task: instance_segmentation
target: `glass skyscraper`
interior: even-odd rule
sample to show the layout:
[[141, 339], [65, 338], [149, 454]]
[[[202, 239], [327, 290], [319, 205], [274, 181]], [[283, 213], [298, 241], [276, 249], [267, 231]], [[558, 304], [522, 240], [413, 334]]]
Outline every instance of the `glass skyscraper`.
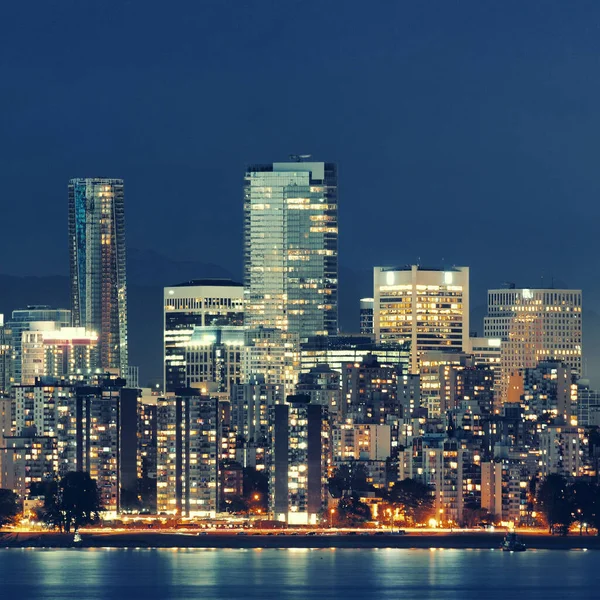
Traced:
[[316, 335], [336, 335], [338, 325], [338, 252], [337, 185], [337, 167], [334, 163], [312, 162], [290, 162], [249, 166], [245, 175], [244, 198], [244, 278], [246, 311], [245, 323], [252, 328], [259, 326], [282, 329], [299, 335], [300, 339]]
[[117, 370], [123, 375], [127, 373], [128, 359], [127, 326], [126, 266], [125, 245], [124, 194], [123, 181], [119, 179], [89, 178], [78, 178], [69, 181], [69, 245], [73, 326], [85, 328], [98, 334], [99, 367], [104, 370]]

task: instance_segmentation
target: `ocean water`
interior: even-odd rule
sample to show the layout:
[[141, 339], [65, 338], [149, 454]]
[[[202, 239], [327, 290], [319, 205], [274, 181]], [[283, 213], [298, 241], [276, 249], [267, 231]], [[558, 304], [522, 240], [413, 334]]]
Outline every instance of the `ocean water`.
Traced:
[[493, 550], [331, 549], [232, 549], [150, 550], [70, 549], [66, 550], [36, 549], [0, 549], [0, 599], [63, 600], [128, 599], [157, 600], [201, 599], [206, 600], [289, 600], [430, 599], [443, 600], [479, 598], [532, 599], [575, 598], [584, 599], [600, 597], [600, 553], [592, 551], [530, 551], [516, 554]]

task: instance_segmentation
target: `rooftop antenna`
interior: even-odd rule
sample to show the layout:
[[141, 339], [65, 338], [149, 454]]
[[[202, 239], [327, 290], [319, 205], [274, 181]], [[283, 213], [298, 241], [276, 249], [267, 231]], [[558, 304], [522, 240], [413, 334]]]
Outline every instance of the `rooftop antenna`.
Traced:
[[296, 162], [302, 162], [311, 158], [313, 156], [310, 154], [289, 154], [289, 159]]

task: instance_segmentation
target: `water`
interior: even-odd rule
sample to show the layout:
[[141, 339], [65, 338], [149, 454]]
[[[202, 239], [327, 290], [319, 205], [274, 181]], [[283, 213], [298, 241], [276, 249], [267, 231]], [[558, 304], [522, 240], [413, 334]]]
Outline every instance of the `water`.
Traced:
[[175, 600], [200, 598], [204, 600], [276, 600], [306, 599], [325, 600], [409, 599], [464, 600], [479, 597], [490, 598], [544, 599], [597, 597], [600, 584], [599, 553], [591, 551], [529, 551], [519, 554], [504, 553], [498, 550], [322, 549], [240, 549], [146, 550], [72, 549], [68, 550], [9, 549], [0, 551], [0, 599], [31, 598], [37, 600], [82, 600], [111, 599]]

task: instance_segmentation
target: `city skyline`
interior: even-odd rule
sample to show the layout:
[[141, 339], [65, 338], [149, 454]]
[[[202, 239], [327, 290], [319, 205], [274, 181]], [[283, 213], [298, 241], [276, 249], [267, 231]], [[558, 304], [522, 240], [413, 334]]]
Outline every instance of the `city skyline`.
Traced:
[[[309, 0], [282, 39], [277, 32], [285, 7], [242, 9], [233, 15], [184, 2], [185, 23], [169, 16], [164, 24], [153, 2], [147, 3], [147, 22], [160, 27], [171, 51], [164, 57], [153, 46], [136, 26], [136, 12], [125, 5], [120, 19], [100, 11], [99, 20], [88, 19], [85, 6], [60, 11], [55, 21], [44, 6], [30, 14], [17, 4], [5, 8], [14, 26], [0, 42], [9, 63], [6, 84], [22, 90], [23, 103], [10, 92], [2, 96], [3, 113], [16, 116], [5, 124], [6, 150], [0, 150], [3, 169], [4, 218], [11, 223], [28, 223], [33, 210], [46, 224], [16, 256], [12, 250], [19, 242], [17, 228], [9, 228], [0, 241], [0, 252], [12, 258], [1, 263], [1, 274], [42, 276], [66, 273], [67, 244], [54, 235], [64, 221], [63, 184], [74, 175], [109, 175], [127, 180], [128, 247], [156, 251], [172, 259], [193, 258], [222, 265], [239, 281], [243, 218], [236, 210], [245, 163], [285, 159], [289, 153], [309, 153], [340, 164], [341, 194], [347, 215], [341, 221], [340, 262], [342, 269], [369, 269], [372, 264], [469, 264], [478, 296], [508, 280], [526, 287], [543, 287], [541, 277], [586, 290], [589, 306], [600, 306], [600, 290], [589, 262], [579, 257], [599, 254], [591, 226], [597, 211], [594, 200], [600, 187], [592, 159], [598, 121], [594, 110], [600, 91], [591, 61], [598, 40], [588, 31], [589, 13], [580, 8], [505, 7], [488, 20], [483, 9], [468, 2], [457, 6], [393, 6], [384, 14], [374, 9], [363, 28], [364, 11], [354, 2], [344, 3], [345, 25], [337, 22], [334, 11], [322, 13], [329, 33], [308, 48], [299, 42], [320, 8]], [[266, 90], [293, 63], [297, 84], [286, 83], [273, 95], [238, 95], [251, 81]], [[101, 52], [88, 43], [88, 35], [100, 45], [105, 31], [98, 23], [110, 23], [117, 43]], [[420, 213], [425, 206], [432, 215], [426, 245], [413, 223], [425, 223]], [[513, 232], [513, 217], [528, 222], [526, 233], [516, 232], [508, 246], [500, 241], [505, 232]], [[107, 75], [120, 90], [115, 96], [96, 84]], [[217, 232], [231, 226], [232, 244], [222, 248]], [[345, 34], [354, 27], [363, 31], [364, 42], [357, 45]], [[576, 225], [566, 228], [559, 214], [568, 205]], [[212, 226], [195, 236], [195, 225], [209, 213]], [[85, 51], [73, 53], [68, 41], [75, 31]], [[461, 226], [450, 237], [445, 227], [459, 212]], [[30, 25], [37, 22], [54, 24], [32, 38]], [[218, 36], [205, 25], [214, 19], [225, 24]], [[320, 91], [306, 99], [296, 92], [297, 86]], [[510, 36], [510, 48], [488, 41]], [[165, 229], [163, 244], [148, 232]], [[85, 33], [76, 26], [82, 19], [91, 23]], [[129, 26], [140, 39], [130, 45]], [[92, 125], [96, 135], [78, 135]], [[24, 130], [15, 128], [17, 123], [32, 124]], [[551, 242], [555, 230], [561, 243]], [[181, 211], [193, 216], [181, 221]], [[31, 60], [40, 54], [41, 66]]]
[[591, 556], [600, 551], [600, 240], [593, 224], [600, 218], [598, 152], [600, 133], [600, 4], [587, 0], [364, 2], [357, 0], [265, 0], [258, 2], [123, 0], [0, 3], [0, 219], [0, 594], [9, 598], [144, 597], [377, 599], [381, 597], [595, 597], [600, 581]]
[[[465, 314], [466, 316], [464, 324], [461, 328], [462, 346], [465, 351], [469, 351], [469, 345], [466, 341], [469, 334], [475, 334], [484, 335], [485, 323], [487, 317], [483, 314], [478, 314], [478, 318], [474, 319], [470, 319], [472, 310], [476, 310], [481, 311], [483, 304], [476, 301], [474, 309], [470, 308], [474, 305], [470, 299], [471, 287], [477, 287], [477, 285], [471, 286], [470, 277], [469, 278], [470, 267], [459, 267], [447, 264], [441, 267], [432, 268], [431, 266], [423, 266], [420, 264], [412, 266], [408, 264], [402, 266], [370, 267], [371, 286], [368, 293], [372, 294], [376, 291], [372, 284], [373, 270], [377, 273], [378, 270], [387, 271], [398, 271], [400, 272], [416, 268], [418, 272], [438, 271], [442, 277], [444, 274], [456, 271], [458, 274], [462, 270], [466, 270], [467, 274], [466, 281], [467, 283], [465, 296], [467, 301], [465, 304], [466, 309]], [[81, 184], [84, 191], [80, 194], [81, 198], [87, 198], [90, 194], [95, 197], [97, 189], [104, 189], [100, 187], [104, 183], [116, 182], [120, 191], [116, 193], [111, 192], [105, 194], [109, 202], [117, 201], [120, 207], [115, 213], [117, 219], [121, 223], [119, 231], [120, 248], [123, 247], [124, 230], [122, 225], [123, 221], [123, 180], [119, 179], [97, 177], [95, 178], [89, 178], [71, 179], [69, 186], [70, 190], [69, 195], [70, 211], [72, 215], [75, 215], [75, 189], [77, 183]], [[295, 168], [300, 169], [300, 172], [309, 172], [313, 169], [315, 164], [324, 166], [329, 165], [328, 169], [333, 169], [333, 174], [337, 173], [337, 166], [330, 163], [315, 163], [310, 155], [304, 155], [300, 156], [290, 155], [291, 162], [279, 162], [271, 163], [265, 167], [263, 164], [260, 168], [264, 170], [267, 166], [269, 171], [273, 166], [279, 166], [284, 174], [286, 170], [291, 170], [292, 174]], [[163, 365], [161, 375], [156, 367], [148, 368], [149, 361], [144, 359], [137, 361], [136, 360], [130, 361], [133, 365], [141, 364], [142, 368], [142, 383], [149, 382], [152, 386], [156, 382], [160, 382], [161, 386], [165, 385], [164, 371], [164, 359], [156, 347], [152, 346], [151, 353], [153, 357], [152, 364], [156, 362], [161, 361]], [[579, 359], [579, 366], [577, 370], [583, 378], [590, 379], [593, 385], [597, 386], [600, 379], [600, 372], [593, 367], [596, 363], [600, 364], [600, 357], [594, 356], [593, 352], [586, 352], [585, 356]], [[339, 294], [336, 290], [334, 294], [339, 300], [344, 300], [346, 305], [352, 303], [352, 311], [354, 314], [352, 320], [346, 318], [345, 323], [349, 323], [350, 327], [342, 329], [343, 333], [347, 334], [352, 333], [357, 333], [361, 326], [359, 311], [361, 304], [365, 299], [354, 297], [348, 298], [348, 294]], [[124, 331], [127, 340], [126, 349], [126, 354], [128, 354], [129, 341], [127, 337], [127, 319], [123, 325], [121, 319], [120, 321], [118, 336], [122, 336]], [[515, 288], [515, 283], [511, 282], [504, 282], [504, 288], [490, 289], [486, 291], [486, 295], [494, 291], [499, 292], [505, 289], [509, 290]], [[120, 266], [116, 263], [118, 275], [117, 279], [123, 280], [124, 271], [122, 253], [116, 252], [117, 255], [121, 254], [121, 261]], [[126, 294], [120, 298], [117, 292], [119, 311], [123, 312], [123, 306], [126, 306]], [[73, 226], [74, 220], [71, 218], [69, 226], [69, 235], [71, 240], [75, 240]], [[244, 211], [247, 215], [248, 211], [246, 205], [243, 206], [241, 201], [238, 207], [238, 212]], [[337, 179], [335, 176], [330, 182], [335, 181], [334, 189], [332, 197], [336, 197]], [[257, 168], [256, 163], [246, 169], [246, 178], [251, 170]], [[243, 188], [248, 199], [248, 188], [247, 178]], [[518, 287], [519, 290], [541, 289], [533, 287], [528, 288], [524, 287]], [[579, 290], [564, 287], [565, 291], [581, 292]], [[416, 364], [414, 356], [411, 364], [414, 370]], [[234, 285], [238, 286], [241, 294], [242, 288], [242, 284], [235, 283]], [[192, 281], [181, 284], [184, 287], [193, 283], [193, 279]], [[590, 368], [588, 360], [591, 355], [592, 359], [592, 367]], [[556, 290], [556, 287], [545, 287], [546, 290]], [[337, 219], [337, 197], [336, 200], [336, 215], [332, 218]], [[220, 282], [228, 280], [223, 278], [218, 278], [214, 281], [222, 280]], [[5, 320], [10, 319], [10, 312], [7, 313]], [[454, 344], [455, 348], [459, 351], [459, 345]], [[336, 227], [335, 236], [337, 239], [338, 232]], [[166, 282], [161, 279], [161, 287]], [[94, 329], [89, 329], [89, 333], [94, 333]], [[171, 286], [172, 289], [176, 289], [180, 286]], [[88, 231], [94, 230], [93, 224]], [[73, 284], [71, 281], [71, 289], [74, 290]], [[554, 285], [556, 281], [552, 280], [551, 284]], [[586, 299], [585, 307], [587, 308], [588, 303]], [[335, 253], [336, 264], [338, 257]], [[23, 309], [20, 305], [16, 308]], [[190, 262], [190, 266], [196, 263]], [[197, 275], [197, 271], [194, 271], [194, 275]], [[590, 330], [586, 329], [586, 335]], [[586, 348], [590, 346], [586, 342]], [[165, 294], [168, 287], [165, 287]], [[59, 305], [58, 309], [63, 309]], [[171, 385], [170, 390], [174, 389]], [[579, 310], [581, 316], [581, 307]], [[581, 341], [581, 332], [579, 336]], [[57, 308], [53, 306], [52, 309]]]

